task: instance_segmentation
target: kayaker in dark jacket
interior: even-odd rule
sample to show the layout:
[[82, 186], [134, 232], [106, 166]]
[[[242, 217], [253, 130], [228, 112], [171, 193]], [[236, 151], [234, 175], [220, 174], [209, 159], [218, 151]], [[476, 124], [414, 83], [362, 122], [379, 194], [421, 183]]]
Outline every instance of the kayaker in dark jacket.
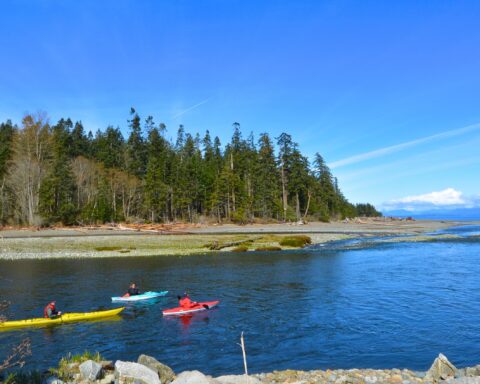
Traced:
[[126, 297], [138, 295], [140, 294], [140, 290], [137, 288], [135, 283], [133, 281], [130, 285], [126, 295], [125, 295]]
[[50, 302], [44, 309], [44, 317], [47, 318], [51, 318], [49, 319], [55, 318], [61, 315], [61, 311], [57, 311], [56, 306], [54, 301], [52, 302]]

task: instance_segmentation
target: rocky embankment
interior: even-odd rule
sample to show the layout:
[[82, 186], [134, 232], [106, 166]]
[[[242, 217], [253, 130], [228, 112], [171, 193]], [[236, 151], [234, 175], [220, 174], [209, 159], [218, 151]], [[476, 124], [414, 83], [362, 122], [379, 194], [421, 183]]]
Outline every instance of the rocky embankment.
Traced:
[[413, 384], [417, 383], [432, 384], [480, 384], [480, 365], [466, 368], [457, 368], [441, 353], [427, 372], [417, 372], [404, 369], [377, 370], [367, 369], [301, 371], [289, 370], [249, 375], [227, 375], [213, 378], [198, 371], [185, 371], [176, 375], [172, 369], [149, 356], [141, 355], [136, 362], [118, 361], [114, 363], [110, 361], [103, 361], [97, 362], [90, 360], [80, 363], [72, 363], [61, 373], [62, 379], [56, 376], [50, 376], [45, 379], [45, 384], [62, 384], [66, 383], [85, 384], [209, 384], [321, 384]]

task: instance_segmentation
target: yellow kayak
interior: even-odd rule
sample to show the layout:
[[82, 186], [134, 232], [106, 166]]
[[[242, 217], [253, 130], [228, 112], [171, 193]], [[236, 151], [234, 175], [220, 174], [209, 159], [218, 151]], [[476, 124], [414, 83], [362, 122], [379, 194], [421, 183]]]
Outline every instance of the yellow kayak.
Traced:
[[78, 313], [65, 313], [58, 317], [50, 319], [48, 318], [38, 318], [22, 320], [12, 321], [7, 321], [0, 324], [0, 330], [5, 329], [25, 327], [41, 325], [59, 324], [68, 322], [72, 322], [102, 318], [111, 317], [116, 315], [123, 311], [126, 307], [121, 307], [110, 310], [98, 311], [94, 312]]

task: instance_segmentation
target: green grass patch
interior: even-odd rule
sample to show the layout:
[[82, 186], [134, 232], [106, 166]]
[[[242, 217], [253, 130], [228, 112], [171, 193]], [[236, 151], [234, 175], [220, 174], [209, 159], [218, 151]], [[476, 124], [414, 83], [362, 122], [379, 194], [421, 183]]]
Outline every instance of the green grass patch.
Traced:
[[259, 247], [254, 250], [256, 251], [281, 251], [282, 249], [281, 247], [275, 246], [262, 246], [264, 247]]
[[38, 371], [26, 371], [28, 372], [18, 371], [20, 372], [11, 373], [5, 378], [4, 384], [43, 384], [43, 375]]
[[104, 360], [100, 353], [98, 352], [93, 353], [89, 351], [86, 351], [82, 354], [72, 354], [70, 353], [63, 357], [61, 359], [57, 368], [50, 368], [50, 373], [54, 374], [63, 381], [70, 381], [74, 378], [73, 375], [75, 373], [70, 366], [72, 363], [76, 363], [80, 364], [88, 360], [92, 360], [98, 362]]
[[286, 246], [298, 248], [304, 247], [305, 245], [313, 243], [310, 237], [305, 235], [296, 235], [294, 236], [287, 236], [280, 240], [279, 244], [282, 246]]
[[241, 246], [238, 246], [232, 249], [231, 252], [246, 252], [248, 251], [248, 247], [244, 245], [239, 245]]

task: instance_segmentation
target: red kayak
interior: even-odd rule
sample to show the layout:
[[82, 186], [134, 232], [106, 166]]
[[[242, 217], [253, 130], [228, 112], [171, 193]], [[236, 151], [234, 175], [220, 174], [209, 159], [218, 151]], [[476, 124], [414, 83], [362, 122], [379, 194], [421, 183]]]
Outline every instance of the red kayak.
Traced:
[[190, 307], [188, 308], [180, 307], [164, 310], [163, 313], [164, 316], [175, 315], [181, 315], [195, 312], [207, 310], [212, 308], [218, 305], [220, 301], [213, 301], [209, 302], [202, 302], [196, 303]]

